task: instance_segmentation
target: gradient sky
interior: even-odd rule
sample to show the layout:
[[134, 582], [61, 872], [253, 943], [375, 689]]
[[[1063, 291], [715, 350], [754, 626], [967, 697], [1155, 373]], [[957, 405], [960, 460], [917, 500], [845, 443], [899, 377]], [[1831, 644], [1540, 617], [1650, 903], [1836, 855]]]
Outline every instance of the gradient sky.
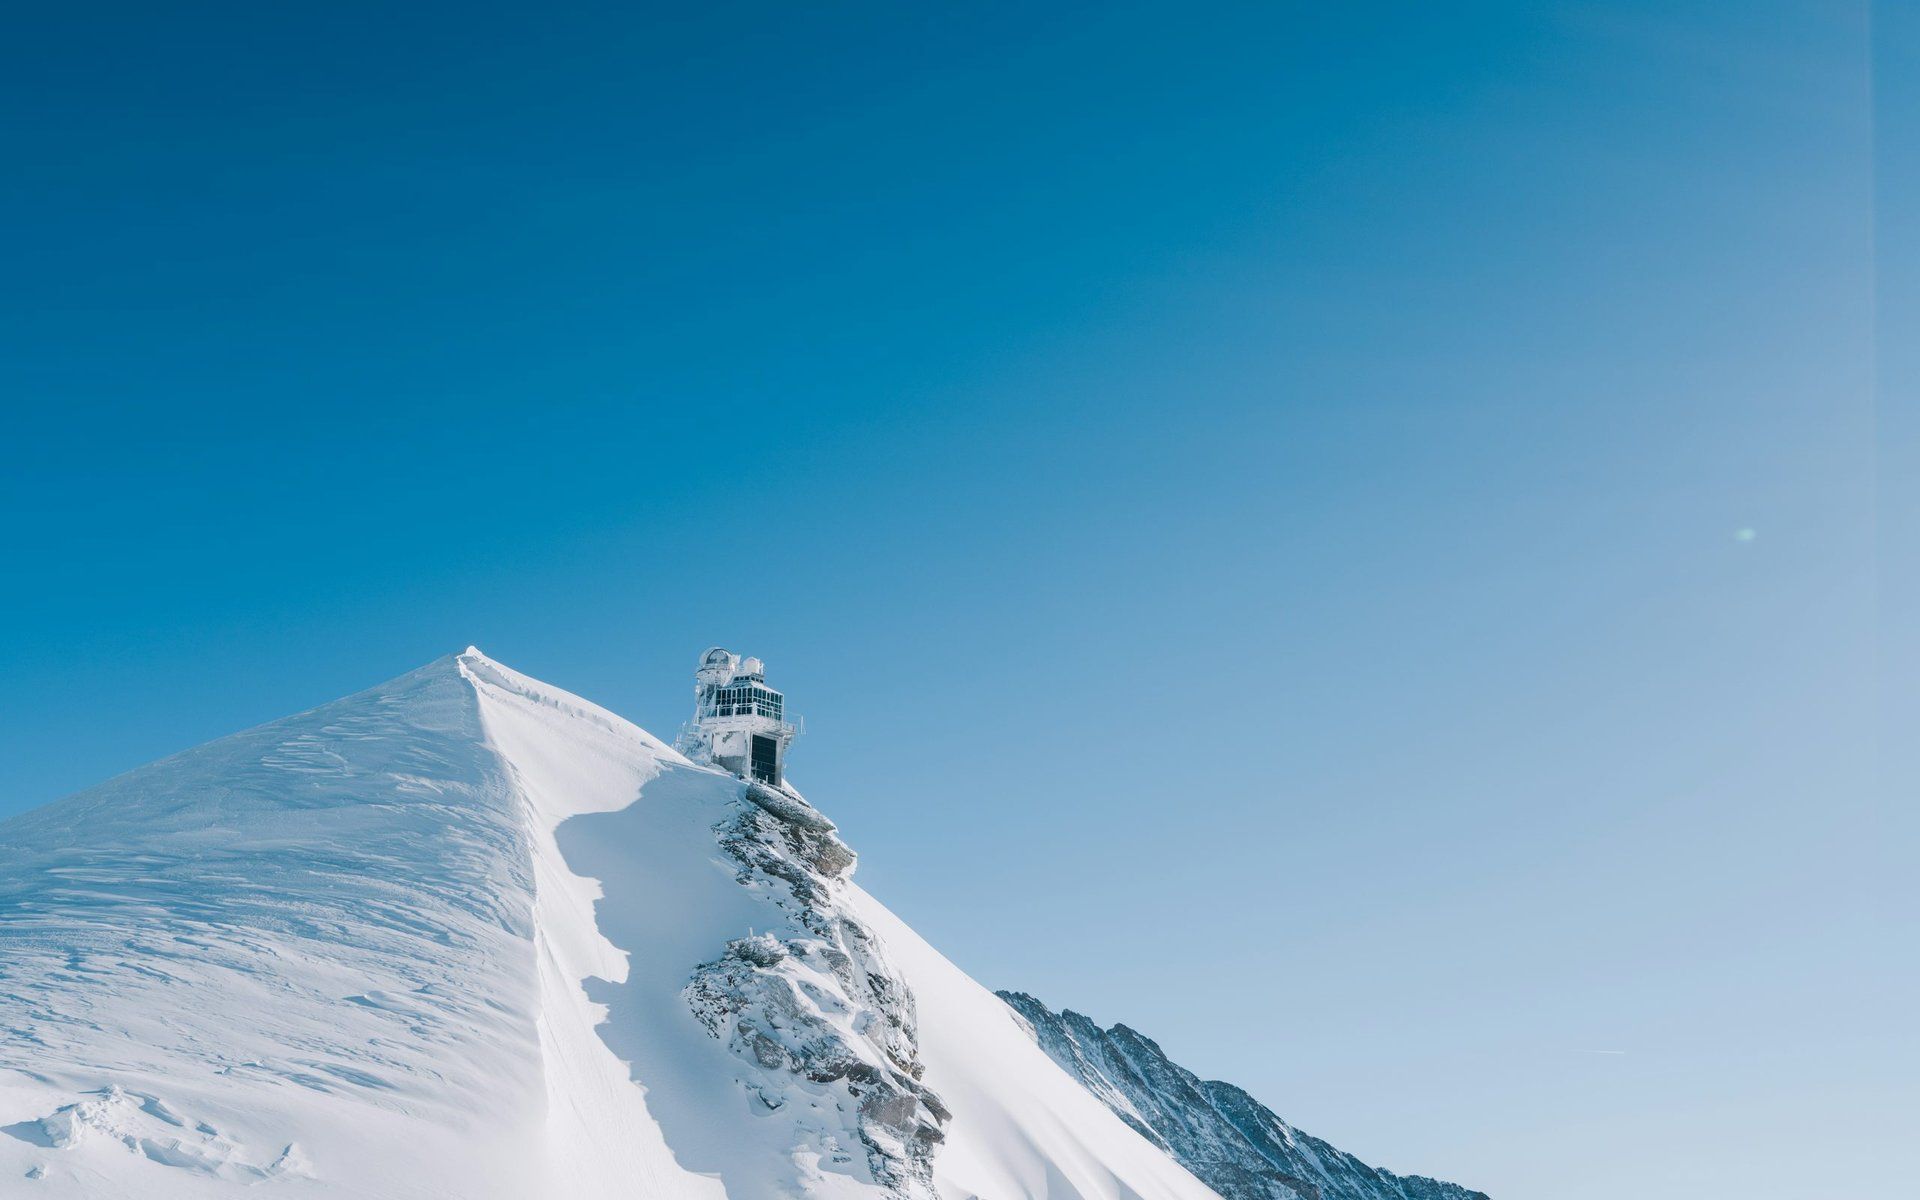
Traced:
[[861, 880], [979, 979], [1142, 1029], [1197, 1072], [1243, 1084], [1297, 1124], [1386, 1167], [1451, 1177], [1507, 1200], [1801, 1200], [1898, 1195], [1914, 1179], [1911, 926], [1885, 886], [1910, 822], [1875, 807], [1881, 460], [1874, 407], [1873, 54], [1863, 5], [1655, 3], [1495, 5], [707, 5], [670, 14], [631, 4], [46, 6], [17, 18], [0, 53], [6, 287], [0, 289], [0, 815], [35, 805], [172, 751], [360, 689], [469, 644], [669, 735], [688, 712], [694, 655], [716, 641], [761, 656], [808, 724], [790, 769], [863, 853]]

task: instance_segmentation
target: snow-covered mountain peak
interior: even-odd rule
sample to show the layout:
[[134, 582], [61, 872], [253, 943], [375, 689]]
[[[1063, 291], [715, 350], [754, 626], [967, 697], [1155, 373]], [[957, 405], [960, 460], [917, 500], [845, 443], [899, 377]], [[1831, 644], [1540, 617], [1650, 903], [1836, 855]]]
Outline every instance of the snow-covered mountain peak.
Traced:
[[512, 670], [471, 647], [350, 697], [176, 755], [0, 825], [0, 1175], [46, 1197], [213, 1197], [241, 1187], [322, 1197], [674, 1198], [1135, 1196], [1147, 1200], [1199, 1200], [1210, 1192], [1049, 1060], [1007, 1007], [948, 963], [851, 881], [853, 855], [805, 800], [699, 766], [608, 710]]

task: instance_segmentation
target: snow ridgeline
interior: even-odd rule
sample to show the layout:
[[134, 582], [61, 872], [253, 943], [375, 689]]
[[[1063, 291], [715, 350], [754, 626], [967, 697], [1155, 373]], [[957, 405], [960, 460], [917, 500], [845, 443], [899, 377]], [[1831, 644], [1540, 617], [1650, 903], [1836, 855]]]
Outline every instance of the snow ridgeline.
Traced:
[[699, 767], [612, 713], [467, 651], [362, 693], [150, 765], [0, 826], [0, 1195], [180, 1200], [286, 1191], [321, 1200], [722, 1200], [913, 1197], [946, 1200], [1201, 1200], [1214, 1194], [1048, 1059], [1009, 1010], [848, 880], [853, 856], [811, 805]]
[[197, 747], [0, 825], [0, 1195], [180, 1200], [297, 1186], [317, 1197], [368, 1195], [366, 1180], [390, 1180], [393, 1197], [445, 1196], [471, 1184], [474, 1196], [538, 1195], [539, 1171], [520, 1150], [542, 1119], [531, 948], [533, 913], [524, 814], [483, 735], [474, 691], [450, 658], [344, 701]]

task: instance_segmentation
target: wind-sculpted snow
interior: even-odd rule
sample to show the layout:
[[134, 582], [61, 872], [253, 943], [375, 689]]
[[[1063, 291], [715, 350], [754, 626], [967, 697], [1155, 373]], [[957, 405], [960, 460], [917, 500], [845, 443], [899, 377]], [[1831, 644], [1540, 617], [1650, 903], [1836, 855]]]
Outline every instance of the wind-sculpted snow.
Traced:
[[[257, 1164], [246, 1162], [242, 1149], [207, 1122], [190, 1120], [157, 1097], [128, 1092], [112, 1084], [37, 1121], [17, 1123], [4, 1131], [17, 1139], [61, 1151], [104, 1141], [110, 1155], [122, 1149], [147, 1160], [207, 1178], [243, 1183], [306, 1176], [308, 1164], [298, 1146], [291, 1143], [270, 1161]], [[44, 1166], [29, 1170], [31, 1178], [45, 1178]]]
[[[355, 1162], [390, 1179], [393, 1196], [442, 1194], [418, 1157], [466, 1145], [475, 1127], [515, 1129], [539, 1122], [531, 962], [532, 883], [519, 806], [480, 732], [474, 693], [448, 659], [371, 691], [159, 762], [0, 826], [0, 1180], [41, 1170], [41, 1195], [203, 1197], [227, 1186], [306, 1174], [301, 1162]], [[480, 1144], [472, 1170], [512, 1183], [528, 1180], [524, 1161]]]
[[1298, 1132], [1237, 1086], [1200, 1079], [1167, 1058], [1156, 1043], [1122, 1024], [1103, 1031], [1086, 1016], [1070, 1011], [1054, 1012], [1030, 995], [1003, 991], [1000, 996], [1027, 1021], [1038, 1044], [1128, 1125], [1164, 1148], [1227, 1200], [1487, 1200], [1484, 1195], [1453, 1184], [1419, 1176], [1400, 1176], [1368, 1165], [1318, 1139]]
[[0, 826], [0, 1195], [59, 1200], [205, 1200], [236, 1193], [332, 1200], [1206, 1200], [1215, 1193], [1110, 1112], [1036, 1046], [1013, 1014], [850, 881], [855, 857], [825, 817], [790, 791], [769, 792], [689, 761], [620, 717], [468, 650], [358, 695], [166, 759]]

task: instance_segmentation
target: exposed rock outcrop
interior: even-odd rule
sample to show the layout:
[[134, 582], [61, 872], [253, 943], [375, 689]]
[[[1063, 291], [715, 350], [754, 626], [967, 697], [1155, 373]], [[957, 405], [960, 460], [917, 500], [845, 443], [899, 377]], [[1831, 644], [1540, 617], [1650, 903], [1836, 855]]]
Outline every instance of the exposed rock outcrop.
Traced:
[[1039, 1045], [1127, 1124], [1164, 1149], [1226, 1200], [1488, 1200], [1483, 1193], [1423, 1176], [1402, 1176], [1371, 1166], [1321, 1140], [1299, 1132], [1237, 1086], [1202, 1080], [1169, 1059], [1154, 1041], [1121, 1024], [1104, 1030], [1079, 1012], [1055, 1012], [1025, 993], [999, 992], [1000, 996], [1029, 1024]]
[[746, 1063], [745, 1083], [769, 1110], [787, 1109], [800, 1096], [832, 1102], [793, 1114], [832, 1166], [854, 1166], [847, 1135], [857, 1138], [871, 1178], [903, 1200], [933, 1200], [932, 1161], [950, 1114], [921, 1080], [913, 994], [870, 932], [841, 905], [839, 892], [856, 859], [831, 822], [795, 793], [756, 782], [746, 786], [738, 813], [714, 828], [720, 845], [738, 866], [741, 886], [769, 890], [793, 924], [781, 932], [750, 933], [731, 942], [719, 957], [698, 967], [684, 994], [696, 1018]]

